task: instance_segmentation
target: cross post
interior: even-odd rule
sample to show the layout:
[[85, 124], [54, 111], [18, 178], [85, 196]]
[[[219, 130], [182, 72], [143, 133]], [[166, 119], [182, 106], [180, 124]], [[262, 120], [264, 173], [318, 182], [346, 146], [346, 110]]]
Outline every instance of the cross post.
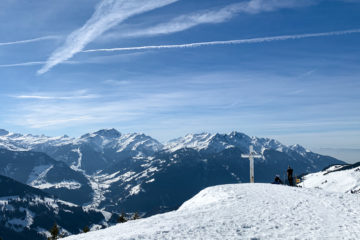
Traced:
[[250, 164], [250, 183], [254, 183], [254, 158], [262, 158], [262, 155], [256, 153], [254, 150], [252, 145], [250, 145], [249, 150], [249, 154], [241, 154], [241, 157], [244, 158], [249, 158]]

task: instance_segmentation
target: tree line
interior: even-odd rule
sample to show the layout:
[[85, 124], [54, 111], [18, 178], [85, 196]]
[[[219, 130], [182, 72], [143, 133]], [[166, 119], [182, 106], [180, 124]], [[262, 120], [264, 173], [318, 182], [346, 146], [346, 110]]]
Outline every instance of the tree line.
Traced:
[[[47, 240], [55, 240], [61, 238], [66, 237], [64, 233], [60, 233], [60, 231], [59, 227], [56, 222], [55, 222], [53, 226], [49, 231], [51, 237], [48, 237]], [[129, 218], [130, 217], [126, 217], [125, 213], [121, 213], [121, 215], [119, 215], [117, 219], [117, 223], [124, 223], [130, 220], [135, 220], [140, 219], [140, 216], [138, 212], [136, 212]], [[90, 231], [90, 230], [89, 226], [85, 226], [82, 230], [83, 233], [86, 233]], [[2, 240], [1, 236], [0, 239], [1, 240]]]

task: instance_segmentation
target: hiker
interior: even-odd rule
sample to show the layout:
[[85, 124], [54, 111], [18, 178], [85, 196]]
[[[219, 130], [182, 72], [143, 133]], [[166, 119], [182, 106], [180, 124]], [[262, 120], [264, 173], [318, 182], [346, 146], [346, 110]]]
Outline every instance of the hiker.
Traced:
[[283, 182], [281, 180], [279, 175], [276, 175], [273, 183], [271, 184], [283, 184]]
[[288, 181], [290, 186], [294, 186], [293, 177], [293, 170], [289, 165], [287, 171]]

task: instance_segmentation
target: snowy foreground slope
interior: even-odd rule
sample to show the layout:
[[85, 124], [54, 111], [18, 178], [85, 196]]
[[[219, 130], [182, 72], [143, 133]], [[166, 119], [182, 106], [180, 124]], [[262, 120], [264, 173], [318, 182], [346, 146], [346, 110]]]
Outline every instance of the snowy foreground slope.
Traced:
[[298, 185], [307, 188], [315, 188], [322, 189], [328, 191], [334, 192], [355, 193], [360, 193], [360, 162], [352, 165], [338, 165], [332, 166], [322, 171], [306, 175], [303, 177], [303, 181]]
[[360, 195], [355, 194], [333, 193], [327, 192], [317, 189], [311, 189], [293, 188], [279, 185], [263, 184], [234, 184], [232, 185], [222, 185], [205, 189], [181, 206], [179, 210], [114, 226], [103, 230], [68, 237], [66, 240], [109, 240], [132, 239], [248, 239], [252, 238], [259, 239], [360, 239]]

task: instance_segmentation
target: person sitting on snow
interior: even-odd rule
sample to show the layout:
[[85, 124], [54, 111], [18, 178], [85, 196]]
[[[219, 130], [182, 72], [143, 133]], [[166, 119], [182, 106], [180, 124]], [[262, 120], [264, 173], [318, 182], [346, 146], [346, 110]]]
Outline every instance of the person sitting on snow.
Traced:
[[276, 175], [275, 179], [274, 180], [273, 184], [283, 184], [283, 182], [281, 180], [279, 175]]

